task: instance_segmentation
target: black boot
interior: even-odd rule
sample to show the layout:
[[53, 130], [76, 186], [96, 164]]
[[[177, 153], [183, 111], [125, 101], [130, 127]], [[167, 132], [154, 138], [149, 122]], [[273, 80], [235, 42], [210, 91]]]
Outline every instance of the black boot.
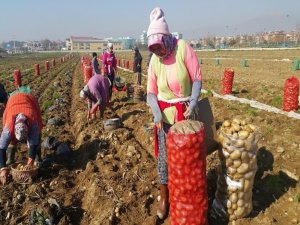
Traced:
[[7, 166], [12, 164], [15, 163], [15, 159], [16, 145], [9, 145], [6, 152], [7, 154], [7, 159], [6, 164]]

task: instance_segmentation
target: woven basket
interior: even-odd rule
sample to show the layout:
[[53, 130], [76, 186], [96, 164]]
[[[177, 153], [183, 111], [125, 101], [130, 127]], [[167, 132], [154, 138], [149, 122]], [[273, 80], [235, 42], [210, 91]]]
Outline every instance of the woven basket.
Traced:
[[16, 163], [11, 166], [12, 176], [14, 181], [21, 184], [30, 184], [38, 174], [38, 167], [33, 167], [32, 169], [26, 170], [21, 170], [17, 169], [17, 166], [20, 164], [21, 164], [24, 166], [27, 164], [25, 163], [22, 162], [22, 163]]

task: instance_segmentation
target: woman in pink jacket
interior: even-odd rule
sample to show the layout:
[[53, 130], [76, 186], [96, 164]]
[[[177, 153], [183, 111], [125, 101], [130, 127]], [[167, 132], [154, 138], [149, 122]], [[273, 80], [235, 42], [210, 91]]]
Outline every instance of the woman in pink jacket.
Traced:
[[112, 43], [108, 43], [108, 48], [107, 50], [103, 55], [102, 61], [103, 65], [104, 75], [108, 76], [109, 80], [110, 80], [109, 97], [110, 99], [112, 95], [112, 89], [114, 84], [116, 71], [117, 69], [117, 63], [115, 55], [113, 51], [113, 45]]
[[160, 201], [158, 206], [157, 215], [162, 219], [166, 218], [168, 214], [169, 203], [168, 180], [168, 167], [166, 145], [166, 134], [171, 126], [178, 121], [183, 120], [192, 116], [196, 106], [200, 92], [202, 83], [202, 76], [197, 56], [189, 44], [183, 40], [174, 38], [171, 34], [164, 16], [164, 12], [159, 8], [154, 8], [150, 15], [150, 23], [147, 34], [148, 38], [148, 50], [153, 53], [151, 58], [148, 70], [147, 91], [147, 102], [150, 106], [154, 116], [154, 122], [156, 125], [155, 133], [157, 141], [155, 145], [158, 158], [158, 162], [157, 167], [160, 186]]

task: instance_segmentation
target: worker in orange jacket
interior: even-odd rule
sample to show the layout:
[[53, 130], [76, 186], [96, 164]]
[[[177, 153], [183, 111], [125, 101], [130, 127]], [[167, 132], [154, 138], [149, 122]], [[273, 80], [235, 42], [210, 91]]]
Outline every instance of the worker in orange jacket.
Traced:
[[[28, 166], [33, 166], [36, 156], [40, 157], [40, 153], [41, 131], [43, 126], [41, 114], [39, 105], [37, 99], [31, 94], [22, 92], [18, 92], [9, 97], [4, 113], [3, 118], [3, 130], [1, 134], [0, 141], [0, 183], [5, 184], [8, 174], [7, 164], [12, 164], [15, 160], [16, 143], [21, 142], [27, 142], [29, 149], [29, 157], [27, 163]], [[6, 160], [6, 153], [8, 158], [6, 162]]]

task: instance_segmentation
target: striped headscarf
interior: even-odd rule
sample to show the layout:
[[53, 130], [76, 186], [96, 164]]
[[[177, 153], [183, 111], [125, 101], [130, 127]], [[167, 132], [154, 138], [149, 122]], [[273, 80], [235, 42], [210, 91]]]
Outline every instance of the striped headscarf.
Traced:
[[166, 50], [166, 54], [162, 55], [156, 55], [161, 58], [166, 58], [171, 54], [174, 49], [175, 43], [175, 38], [170, 34], [171, 35], [159, 34], [153, 34], [148, 37], [148, 47], [149, 51], [153, 52], [152, 46], [156, 45], [160, 45], [161, 47], [162, 48]]

